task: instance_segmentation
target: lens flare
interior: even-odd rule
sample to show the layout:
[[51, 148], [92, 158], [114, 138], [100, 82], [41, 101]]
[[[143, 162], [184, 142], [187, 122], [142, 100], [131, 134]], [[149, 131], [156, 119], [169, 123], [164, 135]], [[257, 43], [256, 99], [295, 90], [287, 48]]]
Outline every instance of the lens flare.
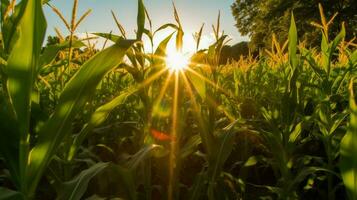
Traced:
[[173, 52], [168, 52], [166, 59], [166, 63], [167, 67], [171, 72], [174, 71], [178, 71], [185, 70], [188, 66], [189, 62], [189, 58], [190, 59], [188, 54], [184, 54], [176, 51], [171, 51]]

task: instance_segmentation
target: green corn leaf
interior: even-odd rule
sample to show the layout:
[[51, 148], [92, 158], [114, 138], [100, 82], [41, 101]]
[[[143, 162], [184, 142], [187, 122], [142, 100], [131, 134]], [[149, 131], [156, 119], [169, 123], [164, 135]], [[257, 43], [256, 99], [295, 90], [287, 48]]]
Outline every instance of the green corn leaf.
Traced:
[[177, 33], [176, 38], [176, 47], [177, 51], [182, 51], [183, 42], [183, 38], [184, 34], [183, 30], [178, 14], [175, 4], [173, 4], [174, 10], [174, 15], [176, 22], [178, 25]]
[[212, 155], [208, 155], [209, 157], [209, 164], [210, 162], [209, 171], [209, 175], [212, 182], [214, 182], [216, 178], [220, 175], [221, 170], [224, 164], [228, 158], [230, 154], [233, 149], [234, 139], [235, 134], [234, 129], [234, 125], [239, 121], [235, 121], [233, 122], [223, 129], [224, 132], [217, 139], [215, 146], [215, 151], [212, 152]]
[[183, 28], [179, 28], [177, 32], [176, 39], [176, 48], [178, 51], [182, 51], [183, 43], [183, 39], [184, 33], [182, 29]]
[[114, 172], [114, 173], [118, 175], [123, 185], [123, 189], [125, 190], [128, 195], [130, 200], [134, 200], [138, 199], [137, 197], [138, 192], [137, 192], [135, 176], [136, 175], [135, 171], [126, 168], [119, 165], [117, 165], [111, 164], [110, 167]]
[[201, 40], [202, 35], [204, 26], [206, 24], [202, 24], [202, 25], [199, 31], [196, 36], [197, 36], [196, 41], [196, 51], [198, 51]]
[[166, 55], [166, 50], [167, 46], [173, 35], [173, 33], [172, 33], [163, 40], [161, 41], [156, 50], [154, 54], [156, 55], [154, 56], [165, 57]]
[[144, 0], [138, 0], [138, 7], [137, 24], [137, 40], [141, 40], [145, 29], [145, 7], [143, 1]]
[[175, 29], [173, 30], [177, 30], [180, 28], [176, 25], [171, 23], [166, 23], [168, 24], [165, 24], [159, 27], [154, 33], [154, 35], [158, 32], [165, 29], [170, 28]]
[[69, 131], [74, 118], [81, 110], [85, 104], [93, 94], [98, 84], [107, 72], [116, 67], [121, 63], [123, 58], [127, 51], [135, 41], [131, 40], [122, 40], [109, 48], [104, 50], [96, 55], [85, 63], [81, 67], [66, 85], [61, 95], [57, 106], [53, 114], [40, 131], [37, 145], [31, 150], [29, 161], [29, 165], [28, 183], [32, 186], [31, 191], [33, 193], [41, 177], [44, 170], [54, 154], [55, 154], [56, 150]]
[[[56, 57], [59, 52], [64, 49], [69, 48], [69, 41], [65, 41], [65, 42], [58, 44], [47, 46], [42, 54], [41, 53], [40, 59], [40, 63], [38, 66], [38, 70], [40, 70], [53, 61]], [[77, 48], [84, 47], [85, 45], [82, 41], [78, 40], [72, 42], [72, 48]]]
[[93, 35], [96, 35], [107, 39], [113, 42], [116, 42], [125, 38], [121, 37], [123, 36], [116, 35], [109, 33], [93, 33]]
[[295, 22], [293, 12], [291, 15], [291, 20], [289, 32], [289, 61], [292, 68], [292, 69], [296, 69], [296, 68], [298, 64], [297, 55], [297, 31]]
[[[206, 99], [206, 85], [205, 80], [204, 80], [193, 73], [188, 71], [189, 72], [185, 73], [186, 76], [193, 86], [193, 87], [197, 92], [203, 101], [204, 100]], [[192, 70], [194, 70], [193, 68]]]
[[105, 169], [109, 166], [109, 163], [98, 163], [85, 170], [81, 171], [81, 172], [78, 176], [71, 180], [62, 184], [62, 185], [59, 189], [57, 200], [80, 200], [87, 189], [89, 181], [99, 173]]
[[187, 142], [180, 150], [180, 158], [183, 159], [190, 155], [197, 150], [197, 146], [201, 144], [202, 142], [200, 135], [199, 136], [198, 134], [191, 137], [190, 138]]
[[317, 172], [321, 172], [321, 171], [333, 174], [334, 175], [339, 176], [335, 172], [324, 168], [318, 167], [308, 167], [301, 169], [298, 173], [290, 183], [288, 189], [289, 187], [288, 191], [290, 191], [297, 187], [306, 177], [313, 174]]
[[128, 96], [129, 96], [133, 93], [132, 91], [128, 91], [121, 94], [115, 98], [111, 101], [101, 106], [92, 114], [90, 119], [88, 123], [87, 123], [76, 137], [70, 149], [69, 155], [68, 156], [68, 160], [72, 160], [78, 148], [82, 143], [89, 133], [96, 127], [102, 124], [107, 118], [112, 110], [118, 106], [123, 104], [126, 100]]
[[348, 196], [350, 200], [357, 200], [357, 161], [356, 157], [357, 153], [357, 106], [355, 101], [355, 97], [353, 91], [353, 80], [351, 80], [350, 87], [350, 121], [348, 127], [347, 133], [343, 138], [340, 145], [340, 168], [343, 181], [347, 191]]
[[325, 71], [328, 76], [329, 74], [329, 62], [330, 64], [329, 59], [329, 47], [327, 39], [325, 35], [326, 34], [322, 34], [321, 47], [321, 54], [322, 52], [321, 56], [323, 68]]
[[189, 191], [189, 198], [190, 200], [194, 200], [201, 199], [201, 198], [203, 195], [202, 193], [206, 186], [205, 182], [207, 181], [207, 173], [205, 172], [201, 172], [195, 177], [194, 182], [192, 186]]
[[209, 161], [208, 174], [209, 178], [208, 191], [208, 199], [212, 200], [216, 199], [215, 196], [216, 181], [217, 179], [220, 175], [222, 171], [223, 166], [226, 161], [231, 153], [233, 149], [234, 141], [234, 137], [235, 133], [233, 131], [229, 131], [225, 133], [220, 137], [219, 137], [217, 142], [218, 144], [215, 148], [215, 153], [214, 151], [213, 155], [209, 155]]
[[307, 61], [309, 65], [313, 70], [319, 78], [323, 80], [326, 76], [326, 72], [322, 69], [320, 67], [315, 59], [313, 58], [312, 53], [312, 52], [306, 49], [303, 49], [301, 50], [305, 60]]
[[147, 145], [142, 148], [136, 153], [129, 158], [129, 159], [125, 164], [126, 167], [131, 170], [136, 170], [139, 166], [140, 163], [142, 163], [148, 158], [155, 153], [160, 153], [165, 152], [164, 146], [153, 144], [151, 145]]
[[7, 62], [8, 64], [6, 70], [8, 76], [7, 87], [10, 98], [18, 125], [20, 137], [20, 145], [19, 149], [20, 153], [19, 161], [20, 167], [20, 173], [22, 189], [26, 189], [26, 180], [25, 182], [28, 151], [29, 145], [28, 139], [31, 105], [31, 93], [33, 88], [34, 78], [36, 75], [36, 68], [39, 63], [39, 58], [46, 29], [46, 23], [42, 8], [41, 0], [29, 0], [27, 1], [21, 1], [21, 17], [17, 25], [16, 30], [17, 37], [13, 44], [11, 52]]
[[297, 124], [294, 129], [289, 136], [289, 142], [291, 143], [295, 143], [295, 142], [300, 135], [300, 134], [302, 130], [302, 122], [301, 122]]
[[250, 156], [246, 162], [244, 163], [244, 167], [248, 167], [256, 165], [258, 162], [258, 160], [256, 156]]
[[0, 187], [0, 200], [20, 200], [25, 199], [23, 195], [19, 192], [11, 190], [6, 188]]
[[17, 120], [21, 122], [20, 129], [23, 135], [27, 135], [30, 110], [30, 95], [32, 90], [34, 75], [35, 77], [36, 68], [39, 63], [39, 58], [46, 29], [46, 22], [44, 17], [40, 0], [34, 1], [23, 1], [24, 11], [17, 28], [18, 36], [7, 62], [8, 64], [6, 70], [8, 77], [7, 86], [10, 98], [13, 105]]
[[352, 67], [357, 65], [357, 50], [354, 50], [352, 54], [349, 56], [349, 61], [351, 69]]
[[154, 54], [154, 64], [157, 66], [159, 66], [165, 62], [165, 59], [167, 46], [173, 35], [173, 33], [168, 36], [162, 41], [161, 41]]
[[338, 45], [345, 39], [346, 33], [344, 24], [342, 24], [342, 27], [340, 32], [339, 33], [332, 42], [330, 50], [330, 54], [329, 57], [331, 61], [332, 57], [333, 54], [336, 50]]
[[0, 4], [1, 14], [1, 19], [2, 19], [6, 18], [4, 17], [6, 12], [6, 10], [10, 3], [9, 0], [1, 0], [1, 6]]
[[342, 26], [342, 27], [340, 32], [330, 44], [329, 42], [325, 36], [323, 34], [321, 46], [322, 51], [322, 55], [323, 65], [327, 73], [328, 77], [330, 76], [331, 66], [332, 57], [335, 52], [338, 45], [339, 44], [344, 40], [346, 33], [345, 28], [343, 23]]

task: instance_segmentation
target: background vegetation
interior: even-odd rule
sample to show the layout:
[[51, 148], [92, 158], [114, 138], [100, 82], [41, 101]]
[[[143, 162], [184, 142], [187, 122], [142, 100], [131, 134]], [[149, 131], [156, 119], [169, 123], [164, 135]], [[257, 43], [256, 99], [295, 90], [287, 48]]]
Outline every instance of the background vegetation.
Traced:
[[324, 8], [325, 14], [331, 17], [335, 14], [338, 14], [334, 18], [334, 23], [331, 23], [329, 27], [331, 36], [333, 37], [337, 35], [340, 29], [340, 24], [344, 21], [347, 34], [346, 39], [350, 40], [356, 36], [357, 25], [356, 5], [353, 0], [336, 1], [330, 0], [326, 0], [322, 1], [318, 0], [313, 1], [305, 0], [294, 1], [272, 0], [265, 1], [257, 0], [236, 0], [234, 4], [231, 7], [234, 16], [237, 22], [236, 26], [243, 35], [249, 35], [251, 39], [250, 47], [254, 49], [266, 48], [270, 47], [272, 36], [274, 33], [279, 42], [284, 42], [288, 35], [287, 28], [290, 22], [290, 13], [294, 11], [298, 32], [300, 40], [304, 40], [309, 41], [307, 45], [314, 47], [320, 44], [320, 33], [319, 29], [313, 28], [312, 25], [316, 25], [320, 18], [318, 7], [319, 2]]

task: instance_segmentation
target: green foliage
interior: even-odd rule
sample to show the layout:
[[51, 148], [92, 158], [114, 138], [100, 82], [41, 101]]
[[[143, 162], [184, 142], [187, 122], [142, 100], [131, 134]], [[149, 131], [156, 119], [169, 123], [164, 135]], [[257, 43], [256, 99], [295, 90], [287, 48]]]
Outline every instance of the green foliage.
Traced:
[[340, 151], [340, 164], [341, 174], [350, 200], [354, 200], [357, 199], [357, 179], [356, 175], [357, 171], [357, 166], [355, 156], [357, 152], [356, 144], [357, 122], [357, 106], [355, 102], [355, 98], [353, 90], [353, 80], [351, 80], [350, 86], [349, 91], [350, 89], [350, 113], [351, 111], [350, 117], [350, 121], [348, 126], [348, 130], [346, 134], [343, 138], [341, 142]]
[[[121, 63], [126, 51], [133, 43], [133, 41], [118, 41], [118, 43], [111, 47], [103, 51], [85, 63], [69, 81], [61, 94], [57, 107], [49, 120], [44, 125], [39, 134], [39, 139], [35, 147], [31, 151], [29, 161], [29, 175], [28, 180], [31, 185], [36, 185], [40, 178], [46, 165], [49, 162], [57, 147], [70, 130], [71, 122], [95, 90], [96, 87], [106, 73]], [[114, 57], [110, 55], [118, 55]], [[101, 67], [97, 67], [100, 63]]]
[[85, 192], [86, 192], [89, 181], [96, 175], [105, 169], [110, 164], [106, 163], [96, 163], [96, 164], [85, 170], [81, 171], [81, 173], [76, 177], [74, 179], [64, 183], [61, 185], [59, 193], [57, 199], [60, 200], [80, 200]]
[[[311, 26], [311, 23], [319, 20], [318, 6], [316, 2], [312, 3], [309, 1], [305, 0], [297, 2], [291, 1], [275, 1], [271, 0], [267, 1], [252, 0], [248, 1], [244, 0], [236, 0], [231, 7], [233, 16], [235, 17], [236, 22], [236, 26], [243, 35], [249, 35], [251, 38], [251, 46], [253, 49], [268, 48], [272, 37], [273, 33], [279, 38], [279, 42], [284, 42], [284, 39], [287, 38], [288, 32], [287, 32], [290, 20], [290, 13], [294, 10], [297, 27], [299, 32], [300, 40], [306, 40], [312, 46], [316, 46], [319, 42], [321, 37], [319, 32]], [[331, 28], [332, 35], [337, 35], [339, 30], [339, 25], [345, 20], [348, 25], [348, 39], [352, 39], [356, 34], [356, 24], [357, 18], [354, 14], [355, 10], [354, 0], [349, 0], [345, 1], [319, 1], [325, 9], [325, 13], [327, 13], [331, 16], [336, 13], [338, 13]]]

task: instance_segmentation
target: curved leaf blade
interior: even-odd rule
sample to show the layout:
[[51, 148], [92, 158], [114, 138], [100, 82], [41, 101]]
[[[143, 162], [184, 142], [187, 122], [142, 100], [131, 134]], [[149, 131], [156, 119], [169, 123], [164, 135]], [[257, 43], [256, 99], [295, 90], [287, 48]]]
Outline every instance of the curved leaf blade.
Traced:
[[98, 174], [109, 166], [109, 163], [98, 163], [85, 170], [81, 171], [81, 173], [76, 177], [70, 181], [63, 183], [62, 187], [61, 187], [58, 195], [57, 200], [77, 200], [81, 199], [81, 198], [87, 189], [90, 180]]
[[107, 72], [116, 67], [121, 63], [124, 56], [129, 48], [136, 41], [130, 40], [122, 40], [111, 47], [102, 51], [86, 62], [77, 72], [66, 85], [61, 95], [57, 106], [53, 114], [40, 131], [37, 145], [30, 151], [29, 163], [28, 182], [31, 187], [32, 193], [35, 189], [37, 184], [40, 179], [45, 168], [49, 162], [65, 136], [69, 133], [72, 121], [95, 91], [98, 84]]
[[353, 200], [357, 200], [357, 161], [356, 157], [357, 153], [357, 107], [356, 103], [354, 99], [353, 88], [353, 79], [350, 84], [350, 121], [348, 126], [348, 130], [346, 134], [343, 138], [340, 145], [340, 167], [342, 178], [346, 188], [349, 199]]

